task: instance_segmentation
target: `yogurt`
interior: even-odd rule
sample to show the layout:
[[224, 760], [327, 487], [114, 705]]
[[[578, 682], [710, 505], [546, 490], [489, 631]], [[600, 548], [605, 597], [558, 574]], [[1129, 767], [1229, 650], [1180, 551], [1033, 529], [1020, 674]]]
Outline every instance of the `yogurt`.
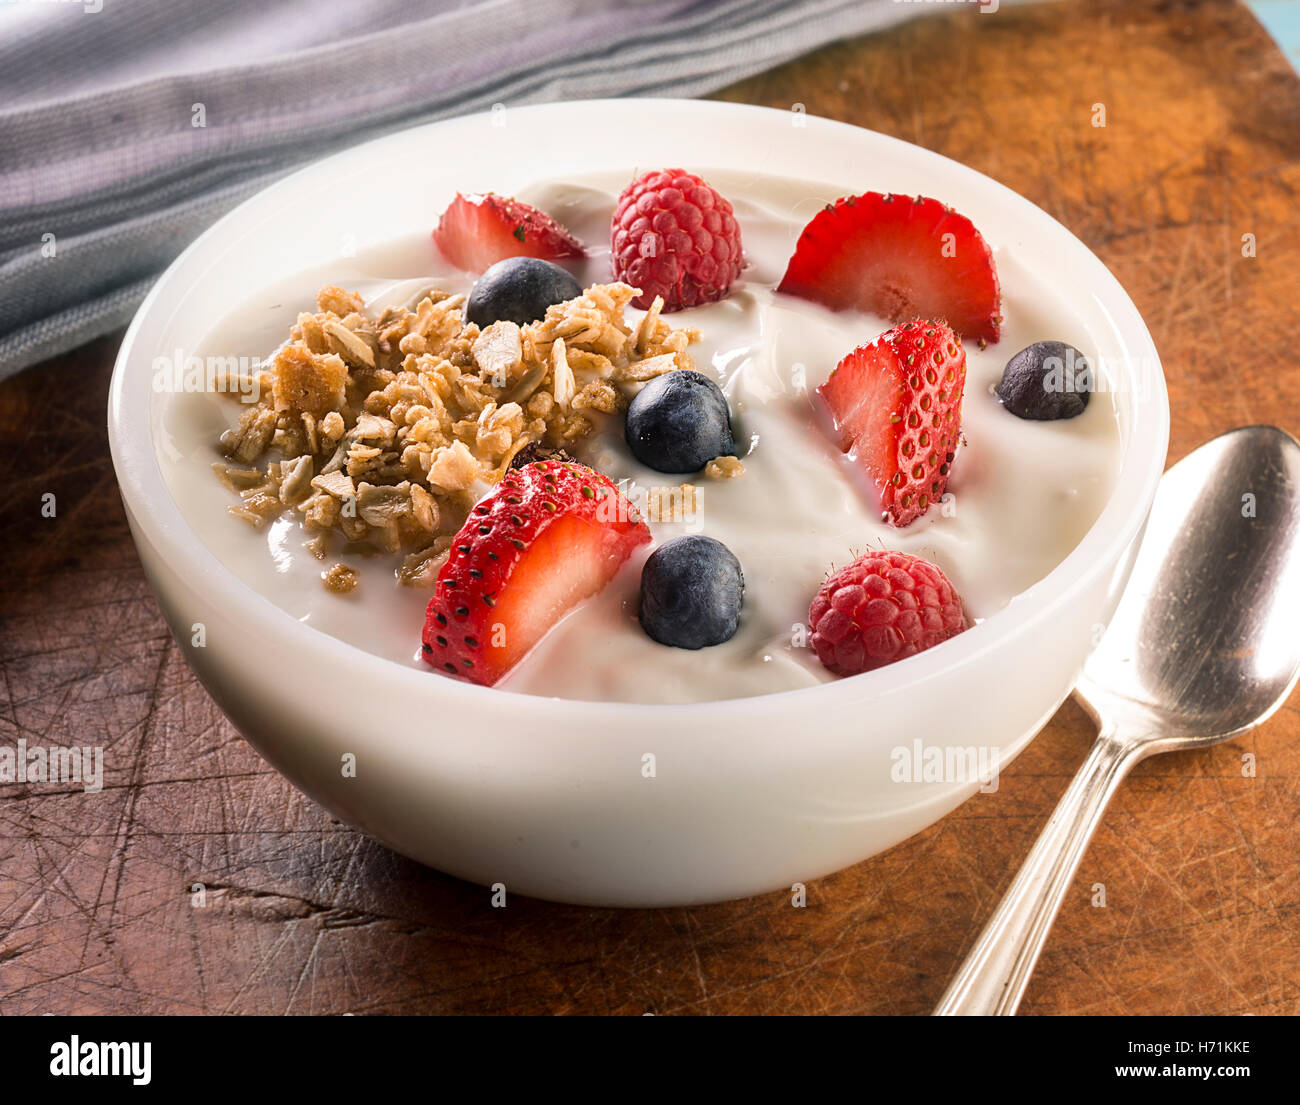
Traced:
[[[1112, 391], [1104, 382], [1075, 420], [1026, 422], [1004, 411], [993, 392], [1008, 356], [1034, 341], [1057, 338], [1089, 352], [1089, 336], [1070, 308], [1004, 251], [994, 251], [1004, 296], [1002, 341], [984, 350], [968, 342], [962, 435], [944, 500], [902, 531], [883, 522], [859, 475], [827, 435], [813, 395], [845, 353], [889, 328], [887, 319], [832, 311], [770, 290], [779, 281], [801, 228], [819, 207], [843, 192], [835, 187], [786, 179], [705, 171], [700, 173], [733, 201], [749, 265], [725, 301], [665, 316], [675, 326], [697, 327], [703, 339], [691, 347], [697, 370], [716, 377], [728, 398], [744, 474], [732, 480], [669, 476], [638, 465], [623, 442], [621, 419], [607, 418], [576, 452], [639, 499], [654, 488], [663, 502], [693, 483], [696, 509], [677, 522], [650, 524], [654, 538], [605, 590], [568, 615], [495, 690], [575, 699], [654, 703], [704, 701], [766, 694], [833, 680], [806, 645], [808, 605], [827, 574], [869, 548], [897, 549], [934, 560], [961, 594], [969, 620], [980, 621], [1015, 600], [1065, 559], [1096, 520], [1115, 484], [1122, 451]], [[329, 594], [320, 583], [321, 563], [305, 548], [310, 536], [291, 511], [258, 532], [227, 513], [234, 499], [211, 473], [219, 434], [238, 419], [239, 403], [209, 394], [162, 395], [162, 468], [176, 503], [205, 544], [248, 585], [297, 619], [369, 652], [441, 677], [420, 660], [419, 643], [429, 592], [397, 585], [393, 575], [400, 557], [337, 557], [361, 572], [361, 584], [347, 597]], [[467, 291], [473, 279], [446, 266], [423, 228], [409, 236], [258, 292], [214, 326], [198, 355], [261, 357], [283, 340], [298, 311], [311, 309], [317, 288], [330, 283], [357, 290], [373, 305], [404, 301], [421, 286]], [[697, 651], [675, 650], [647, 638], [635, 620], [640, 567], [652, 547], [687, 532], [717, 537], [740, 559], [746, 586], [740, 629], [728, 643]], [[518, 197], [554, 215], [585, 242], [591, 255], [576, 272], [584, 284], [609, 281], [608, 227], [615, 199], [632, 170], [520, 190]]]

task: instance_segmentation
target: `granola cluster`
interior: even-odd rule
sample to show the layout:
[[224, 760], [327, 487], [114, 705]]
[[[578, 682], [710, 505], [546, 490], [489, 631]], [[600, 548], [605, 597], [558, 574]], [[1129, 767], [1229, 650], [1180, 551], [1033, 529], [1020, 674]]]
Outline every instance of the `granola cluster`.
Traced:
[[399, 578], [414, 585], [431, 585], [452, 539], [477, 499], [508, 470], [517, 453], [529, 446], [558, 449], [584, 438], [593, 428], [592, 413], [622, 412], [637, 385], [658, 375], [693, 366], [686, 347], [699, 336], [693, 329], [670, 327], [661, 317], [658, 298], [633, 331], [623, 310], [638, 291], [624, 283], [589, 286], [582, 296], [550, 308], [543, 320], [522, 327], [502, 320], [483, 329], [462, 319], [464, 296], [429, 290], [412, 309], [391, 306], [372, 316], [358, 295], [329, 285], [317, 295], [318, 313], [300, 313], [288, 341], [274, 352], [260, 378], [260, 397], [221, 438], [220, 447], [231, 463], [215, 465], [218, 476], [241, 497], [231, 512], [258, 527], [291, 508], [316, 535], [312, 551], [323, 560], [336, 532], [352, 549], [407, 553]]

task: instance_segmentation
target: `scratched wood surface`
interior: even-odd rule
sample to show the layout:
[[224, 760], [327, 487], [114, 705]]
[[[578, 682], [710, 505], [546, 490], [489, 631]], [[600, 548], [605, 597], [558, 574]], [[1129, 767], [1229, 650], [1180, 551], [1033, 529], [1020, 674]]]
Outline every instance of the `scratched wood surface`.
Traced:
[[[804, 910], [781, 893], [709, 908], [639, 912], [576, 909], [518, 899], [493, 911], [486, 892], [406, 861], [330, 817], [266, 766], [232, 730], [186, 668], [145, 585], [123, 520], [105, 441], [103, 407], [117, 335], [0, 386], [0, 447], [9, 469], [0, 578], [0, 744], [104, 744], [107, 784], [99, 795], [42, 784], [0, 786], [0, 1013], [926, 1013], [1082, 758], [1091, 732], [1079, 709], [1068, 703], [990, 796], [978, 798], [892, 852], [810, 885]], [[969, 8], [827, 49], [727, 90], [723, 98], [806, 110], [884, 131], [953, 156], [1001, 180], [1047, 209], [1099, 253], [1130, 291], [1152, 328], [1169, 377], [1173, 413], [1172, 459], [1228, 427], [1262, 420], [1300, 431], [1297, 282], [1300, 259], [1300, 82], [1246, 10], [1228, 3], [1071, 3], [978, 15]], [[1149, 762], [1120, 790], [1087, 856], [1023, 1005], [1024, 1013], [1300, 1013], [1300, 858], [1300, 722], [1295, 699], [1265, 728], [1238, 744]], [[41, 518], [40, 496], [57, 494], [57, 518]], [[1242, 257], [1242, 234], [1256, 235], [1257, 258]], [[1243, 752], [1257, 756], [1256, 777], [1242, 775]], [[1106, 128], [1090, 125], [1095, 103], [1106, 105]]]

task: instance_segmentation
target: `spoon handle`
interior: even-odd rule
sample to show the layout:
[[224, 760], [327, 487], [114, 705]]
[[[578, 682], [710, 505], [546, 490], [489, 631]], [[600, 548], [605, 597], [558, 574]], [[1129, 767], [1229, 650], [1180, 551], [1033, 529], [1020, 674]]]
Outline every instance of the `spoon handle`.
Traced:
[[934, 1015], [1011, 1015], [1015, 1012], [1065, 894], [1071, 884], [1088, 843], [1113, 792], [1133, 765], [1144, 756], [1141, 742], [1120, 741], [1108, 726], [1101, 732], [998, 907], [937, 1006]]

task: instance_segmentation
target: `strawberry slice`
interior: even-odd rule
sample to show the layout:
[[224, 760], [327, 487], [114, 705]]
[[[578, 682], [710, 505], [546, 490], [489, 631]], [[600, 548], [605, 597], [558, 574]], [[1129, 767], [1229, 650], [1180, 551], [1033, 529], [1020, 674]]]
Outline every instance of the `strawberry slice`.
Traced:
[[535, 462], [508, 472], [499, 485], [473, 509], [467, 522], [456, 535], [427, 610], [421, 655], [438, 671], [490, 687], [508, 673], [569, 610], [604, 587], [638, 546], [651, 541], [650, 531], [636, 509], [605, 476], [578, 463], [549, 460]]
[[492, 193], [463, 195], [458, 193], [441, 217], [437, 228], [432, 232], [433, 240], [446, 259], [461, 269], [478, 273], [503, 258], [521, 256], [553, 260], [586, 256], [582, 244], [565, 228], [550, 216], [526, 203]]
[[845, 356], [825, 383], [816, 389], [831, 417], [838, 446], [864, 470], [878, 494], [883, 519], [899, 528], [912, 523], [943, 495], [960, 436], [962, 401], [966, 372], [965, 354], [960, 338], [944, 323], [920, 319], [895, 327]]
[[969, 219], [933, 199], [868, 192], [858, 196], [841, 198], [818, 213], [803, 229], [778, 291], [820, 303], [834, 310], [855, 309], [896, 321], [918, 316], [945, 318], [960, 335], [983, 342], [997, 342], [1001, 332], [1001, 294], [990, 248]]

